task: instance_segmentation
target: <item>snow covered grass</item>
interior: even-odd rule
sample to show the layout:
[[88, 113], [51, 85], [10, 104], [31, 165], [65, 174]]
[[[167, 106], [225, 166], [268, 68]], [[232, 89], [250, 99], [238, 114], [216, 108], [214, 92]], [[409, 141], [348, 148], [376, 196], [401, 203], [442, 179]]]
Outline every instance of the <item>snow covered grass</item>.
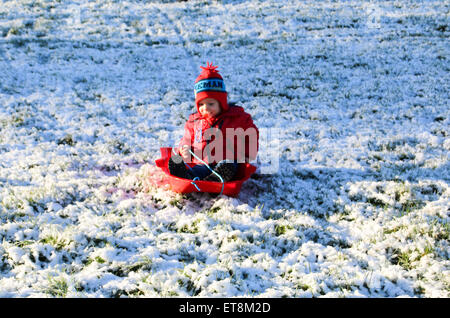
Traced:
[[[188, 1], [30, 1], [3, 1], [0, 10], [0, 249], [0, 297], [180, 297], [189, 296], [310, 297], [449, 297], [450, 284], [449, 259], [449, 127], [448, 6], [444, 1]], [[201, 194], [179, 195], [164, 188], [161, 172], [153, 165], [161, 146], [175, 145], [193, 105], [193, 81], [207, 60], [219, 64], [232, 100], [245, 107], [261, 129], [280, 129], [279, 139], [262, 147], [261, 158], [269, 151], [279, 151], [279, 172], [269, 175], [258, 172], [244, 186], [238, 198]]]

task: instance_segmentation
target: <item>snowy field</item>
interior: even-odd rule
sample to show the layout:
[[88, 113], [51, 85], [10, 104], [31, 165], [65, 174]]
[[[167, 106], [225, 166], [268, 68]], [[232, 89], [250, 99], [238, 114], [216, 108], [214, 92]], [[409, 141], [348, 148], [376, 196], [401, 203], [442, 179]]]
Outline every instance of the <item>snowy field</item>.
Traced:
[[[1, 0], [0, 13], [0, 297], [379, 297], [450, 297], [449, 208], [450, 204], [449, 5], [447, 1], [188, 1], [89, 1]], [[259, 170], [244, 186], [238, 198], [205, 194], [180, 195], [158, 186], [162, 175], [153, 163], [159, 156], [159, 147], [177, 145], [186, 118], [194, 109], [193, 82], [207, 60], [218, 64], [232, 100], [243, 106], [261, 130], [272, 133], [263, 142], [258, 161]], [[262, 168], [269, 153], [278, 154], [277, 170], [268, 174]]]

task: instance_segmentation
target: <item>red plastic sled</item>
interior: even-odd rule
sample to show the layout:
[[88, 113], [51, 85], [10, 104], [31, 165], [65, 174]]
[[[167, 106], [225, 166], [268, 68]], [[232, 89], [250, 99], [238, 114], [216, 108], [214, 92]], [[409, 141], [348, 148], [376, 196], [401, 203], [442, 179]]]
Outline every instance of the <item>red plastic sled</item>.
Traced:
[[248, 163], [240, 163], [238, 169], [237, 173], [234, 179], [223, 184], [222, 182], [202, 181], [201, 180], [195, 181], [177, 177], [170, 174], [168, 167], [168, 162], [172, 154], [172, 147], [164, 147], [160, 148], [161, 154], [161, 158], [155, 161], [156, 165], [167, 175], [171, 190], [175, 192], [182, 193], [200, 192], [221, 193], [223, 187], [223, 191], [222, 193], [228, 196], [235, 197], [239, 194], [243, 182], [250, 178], [251, 175], [256, 171], [256, 167]]

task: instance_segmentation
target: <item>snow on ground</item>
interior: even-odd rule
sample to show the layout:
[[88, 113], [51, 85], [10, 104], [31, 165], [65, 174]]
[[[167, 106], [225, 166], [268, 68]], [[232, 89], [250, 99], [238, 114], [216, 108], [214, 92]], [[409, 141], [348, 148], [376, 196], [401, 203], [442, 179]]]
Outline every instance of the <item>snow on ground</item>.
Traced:
[[[449, 195], [449, 4], [444, 1], [186, 1], [88, 1], [2, 0], [0, 8], [0, 297], [129, 297], [224, 296], [275, 297], [449, 297]], [[177, 144], [186, 117], [193, 111], [193, 82], [207, 60], [219, 64], [232, 100], [245, 107], [262, 131], [273, 133], [262, 145], [259, 162], [260, 169], [244, 186], [238, 198], [205, 194], [180, 195], [160, 186], [162, 175], [153, 162], [159, 155], [159, 147]], [[263, 174], [264, 160], [271, 153], [279, 153], [277, 173]]]

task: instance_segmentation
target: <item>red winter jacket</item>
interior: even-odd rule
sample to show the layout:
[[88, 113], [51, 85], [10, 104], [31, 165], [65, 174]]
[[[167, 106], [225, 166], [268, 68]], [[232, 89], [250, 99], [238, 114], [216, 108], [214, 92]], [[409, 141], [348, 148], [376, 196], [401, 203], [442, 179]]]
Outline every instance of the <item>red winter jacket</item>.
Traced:
[[[259, 150], [259, 132], [252, 119], [250, 114], [246, 113], [242, 107], [234, 105], [229, 105], [229, 110], [222, 112], [219, 116], [212, 118], [203, 117], [199, 112], [191, 114], [186, 122], [184, 135], [179, 146], [188, 145], [195, 154], [209, 164], [217, 163], [222, 160], [229, 159], [239, 162], [239, 163], [252, 161], [256, 159], [258, 148]], [[202, 163], [193, 156], [191, 162], [198, 164]]]

